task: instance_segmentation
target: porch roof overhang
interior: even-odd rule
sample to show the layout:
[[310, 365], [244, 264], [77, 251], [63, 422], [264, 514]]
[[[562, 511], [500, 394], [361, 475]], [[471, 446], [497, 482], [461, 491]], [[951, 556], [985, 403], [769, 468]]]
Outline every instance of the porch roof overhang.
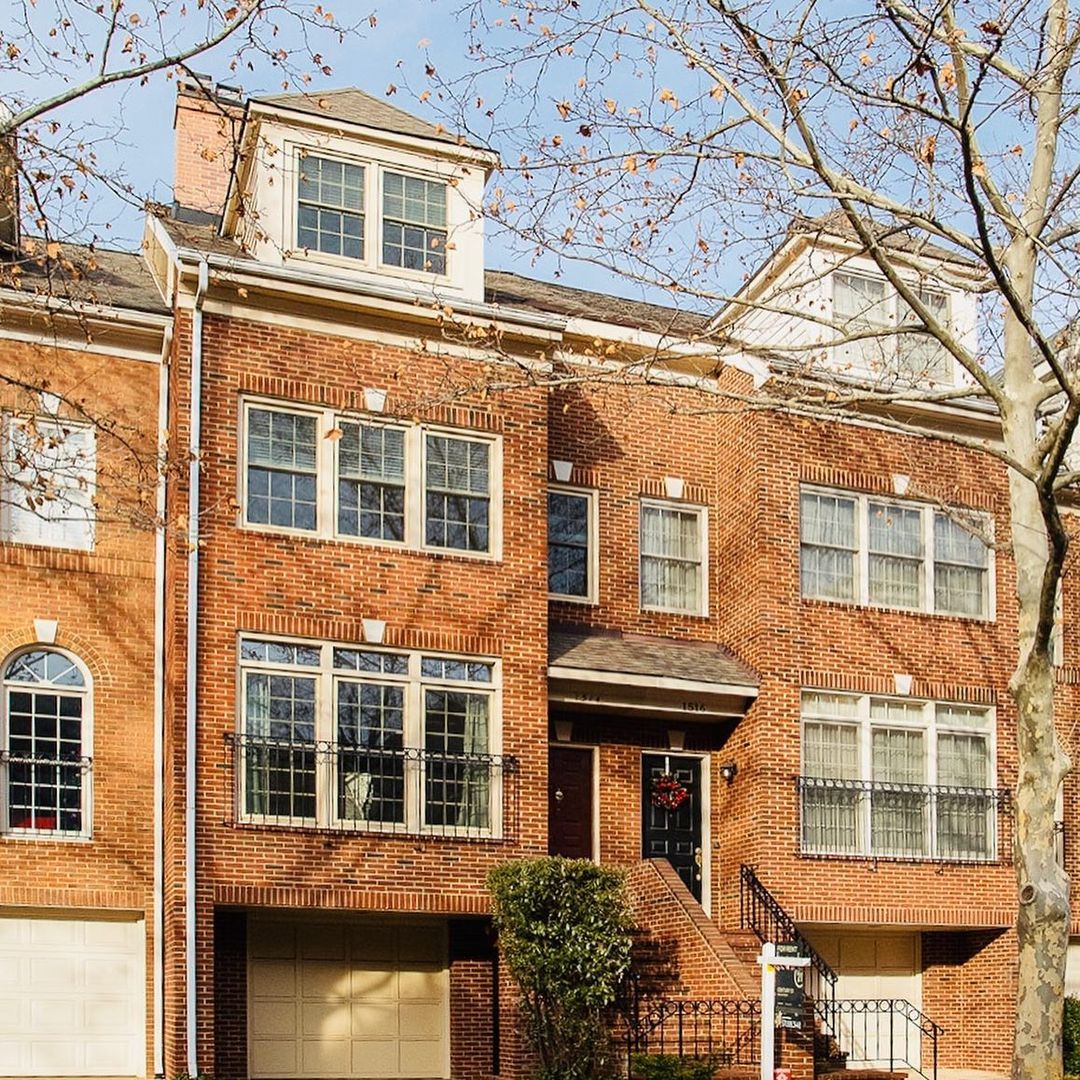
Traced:
[[553, 629], [549, 635], [549, 702], [581, 711], [625, 712], [680, 717], [687, 721], [731, 720], [743, 716], [758, 694], [759, 680], [753, 671], [721, 646], [703, 642], [687, 642], [638, 635], [571, 629]]

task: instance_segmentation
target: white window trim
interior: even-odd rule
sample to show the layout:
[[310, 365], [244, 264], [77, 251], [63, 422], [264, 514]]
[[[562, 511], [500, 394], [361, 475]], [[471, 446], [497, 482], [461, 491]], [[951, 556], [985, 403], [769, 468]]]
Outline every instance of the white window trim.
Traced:
[[[805, 728], [807, 723], [824, 723], [858, 728], [859, 772], [858, 783], [873, 783], [872, 728], [908, 729], [923, 732], [925, 739], [926, 767], [925, 787], [938, 787], [937, 746], [939, 734], [979, 734], [987, 736], [989, 773], [986, 791], [996, 791], [998, 784], [997, 759], [997, 717], [995, 708], [962, 702], [914, 698], [883, 694], [861, 694], [817, 688], [803, 688], [800, 698], [800, 776], [806, 777], [805, 746]], [[799, 801], [799, 841], [801, 854], [841, 857], [928, 862], [993, 863], [999, 858], [999, 829], [1000, 811], [995, 808], [990, 852], [981, 859], [942, 856], [936, 852], [937, 842], [936, 822], [928, 821], [930, 847], [925, 855], [900, 855], [874, 854], [871, 841], [871, 816], [867, 811], [859, 814], [859, 853], [806, 851], [803, 847], [803, 799]], [[841, 697], [857, 701], [857, 716], [851, 717], [806, 714], [805, 699], [819, 695]], [[871, 701], [889, 701], [921, 708], [921, 721], [913, 722], [891, 717], [887, 722], [871, 719]], [[954, 707], [984, 713], [985, 725], [979, 728], [937, 723], [938, 707]]]
[[[0, 541], [22, 545], [47, 547], [59, 550], [92, 552], [96, 546], [97, 516], [95, 502], [97, 475], [97, 431], [91, 423], [44, 415], [22, 416], [4, 412], [0, 418], [0, 455], [4, 460], [0, 476]], [[21, 489], [7, 476], [7, 469], [14, 464], [9, 462], [13, 427], [25, 427], [31, 421], [40, 426], [64, 430], [88, 431], [92, 434], [94, 455], [92, 465], [87, 471], [86, 495], [88, 504], [85, 508], [85, 520], [79, 519], [80, 530], [84, 532], [84, 541], [79, 543], [57, 542], [44, 538], [25, 540], [16, 535], [17, 528], [13, 519], [12, 498], [18, 500]], [[62, 529], [67, 523], [62, 521], [56, 524]]]
[[548, 592], [549, 599], [565, 603], [595, 606], [599, 601], [599, 574], [600, 570], [599, 549], [598, 494], [596, 488], [585, 488], [553, 483], [548, 485], [547, 491], [585, 498], [587, 503], [587, 591], [585, 595], [577, 595]]
[[[401, 685], [404, 689], [404, 749], [422, 749], [424, 730], [424, 689], [434, 687], [487, 695], [489, 702], [487, 755], [502, 755], [502, 662], [498, 657], [469, 656], [432, 649], [408, 649], [374, 645], [284, 637], [247, 631], [236, 637], [237, 673], [237, 733], [246, 736], [246, 672], [255, 671], [311, 678], [316, 683], [314, 744], [337, 743], [337, 687], [342, 681]], [[291, 828], [325, 828], [344, 833], [356, 832], [501, 841], [505, 833], [503, 775], [498, 768], [491, 769], [489, 829], [425, 824], [415, 819], [417, 809], [425, 805], [421, 763], [406, 761], [405, 823], [361, 822], [337, 818], [338, 780], [334, 762], [316, 763], [315, 818], [296, 818], [246, 813], [246, 775], [240, 750], [236, 756], [235, 812], [238, 821], [245, 824], [266, 824]], [[339, 670], [333, 665], [334, 648], [409, 657], [407, 675]], [[319, 666], [241, 659], [241, 643], [246, 640], [316, 648], [320, 650]], [[491, 682], [440, 679], [419, 674], [422, 657], [435, 657], [491, 665]]]
[[[643, 497], [639, 500], [638, 515], [638, 589], [639, 609], [643, 611], [684, 615], [707, 618], [709, 614], [709, 547], [708, 508], [700, 504], [648, 497]], [[696, 513], [698, 517], [700, 548], [701, 552], [698, 605], [692, 609], [645, 604], [642, 595], [642, 566], [644, 558], [642, 539], [642, 526], [643, 512], [646, 507], [655, 507], [665, 510]]]
[[[238, 439], [238, 527], [258, 532], [413, 551], [440, 556], [494, 562], [502, 560], [503, 455], [501, 436], [435, 424], [409, 424], [389, 419], [378, 413], [343, 412], [265, 398], [245, 397], [241, 400]], [[248, 460], [247, 455], [248, 417], [252, 407], [313, 417], [316, 421], [316, 528], [310, 530], [249, 521], [247, 517]], [[405, 541], [352, 535], [338, 531], [338, 439], [327, 438], [327, 433], [339, 429], [341, 422], [366, 424], [405, 431]], [[426, 541], [425, 434], [438, 434], [464, 441], [483, 443], [489, 447], [489, 546], [486, 552], [430, 545]]]
[[[361, 268], [367, 271], [389, 274], [418, 282], [449, 283], [454, 275], [450, 205], [452, 185], [447, 177], [400, 165], [294, 142], [285, 142], [284, 152], [291, 165], [286, 182], [283, 235], [287, 241], [285, 246], [294, 258], [300, 258], [343, 269], [355, 270]], [[298, 242], [299, 171], [304, 157], [315, 157], [364, 168], [364, 205], [361, 213], [364, 220], [364, 257], [356, 258], [306, 248]], [[441, 273], [396, 266], [382, 262], [383, 216], [383, 176], [386, 172], [428, 180], [444, 185], [447, 202], [447, 245], [444, 251], [445, 270]]]
[[[85, 683], [83, 688], [56, 687], [52, 684], [16, 683], [0, 676], [0, 691], [4, 695], [0, 707], [0, 749], [7, 751], [9, 744], [9, 694], [12, 689], [26, 689], [43, 685], [46, 693], [54, 688], [58, 693], [83, 697], [83, 710], [81, 732], [81, 756], [93, 762], [94, 712], [94, 686], [90, 671], [77, 655], [59, 646], [38, 642], [9, 652], [0, 665], [1, 676], [20, 655], [42, 651], [55, 652], [69, 659], [81, 672]], [[93, 766], [84, 769], [81, 790], [82, 829], [78, 832], [29, 828], [13, 829], [10, 825], [10, 804], [8, 766], [0, 762], [0, 837], [7, 840], [83, 843], [93, 841]]]
[[[903, 325], [902, 298], [890, 281], [873, 273], [837, 266], [828, 276], [828, 293], [833, 322], [839, 324], [840, 316], [836, 311], [836, 275], [885, 285], [883, 303], [888, 309], [888, 322], [882, 325], [883, 331], [890, 332]], [[947, 326], [953, 326], [953, 296], [948, 290], [918, 281], [908, 281], [904, 283], [916, 293], [931, 293], [944, 297], [947, 307]], [[957, 386], [957, 363], [952, 354], [945, 350], [948, 375], [941, 380], [927, 376], [925, 381], [931, 381], [940, 386]], [[851, 361], [853, 357], [844, 355], [844, 350], [856, 348], [867, 338], [831, 346], [834, 365], [840, 367]], [[896, 361], [901, 344], [900, 335], [896, 334], [888, 346], [883, 346], [883, 359]], [[904, 374], [897, 368], [891, 372], [898, 376]], [[843, 327], [837, 324], [836, 330], [843, 334]]]
[[[964, 509], [963, 513], [982, 522], [989, 538], [982, 613], [963, 613], [937, 609], [934, 585], [934, 514], [945, 513], [942, 508], [933, 504], [902, 498], [894, 495], [874, 494], [802, 484], [799, 489], [799, 539], [800, 559], [799, 590], [801, 599], [827, 603], [856, 605], [878, 609], [935, 615], [941, 617], [993, 623], [996, 619], [996, 560], [993, 546], [994, 520], [989, 513]], [[855, 595], [850, 598], [837, 598], [802, 592], [802, 550], [804, 546], [819, 547], [823, 545], [803, 545], [801, 502], [803, 494], [814, 494], [853, 501], [856, 505], [855, 536]], [[920, 579], [921, 605], [910, 607], [873, 601], [869, 597], [869, 566], [868, 507], [870, 503], [881, 503], [921, 512], [922, 519], [923, 553], [921, 560]]]

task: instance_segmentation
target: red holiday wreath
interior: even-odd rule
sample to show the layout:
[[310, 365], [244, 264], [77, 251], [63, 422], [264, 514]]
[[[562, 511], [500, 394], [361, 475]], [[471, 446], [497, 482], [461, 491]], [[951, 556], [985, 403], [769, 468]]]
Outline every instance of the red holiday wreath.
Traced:
[[654, 778], [651, 785], [651, 801], [654, 806], [670, 811], [676, 810], [684, 804], [691, 795], [685, 786], [669, 773], [664, 773]]

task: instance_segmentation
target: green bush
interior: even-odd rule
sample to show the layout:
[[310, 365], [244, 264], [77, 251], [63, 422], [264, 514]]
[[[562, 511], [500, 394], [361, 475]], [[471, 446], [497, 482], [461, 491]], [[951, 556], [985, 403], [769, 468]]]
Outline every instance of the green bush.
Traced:
[[681, 1058], [677, 1055], [661, 1054], [634, 1054], [632, 1060], [632, 1075], [641, 1080], [710, 1080], [718, 1068], [726, 1062], [722, 1056], [716, 1055], [699, 1058]]
[[1064, 1069], [1066, 1073], [1080, 1073], [1080, 999], [1074, 998], [1066, 998], [1064, 1004], [1063, 1033], [1063, 1049]]
[[632, 923], [623, 873], [587, 861], [555, 857], [518, 860], [492, 868], [488, 876], [500, 946], [507, 966], [521, 992], [526, 1039], [539, 1056], [541, 1080], [596, 1080], [614, 1073], [609, 1030], [611, 1007], [630, 963]]

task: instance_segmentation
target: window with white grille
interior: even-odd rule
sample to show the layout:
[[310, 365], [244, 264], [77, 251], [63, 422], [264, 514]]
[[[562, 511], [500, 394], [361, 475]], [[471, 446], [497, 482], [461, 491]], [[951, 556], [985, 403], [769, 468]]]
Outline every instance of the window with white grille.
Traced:
[[805, 597], [980, 618], [992, 618], [994, 609], [991, 548], [992, 520], [985, 514], [964, 510], [945, 510], [916, 502], [804, 487], [800, 497], [800, 559], [801, 593]]
[[640, 508], [640, 604], [643, 609], [692, 613], [703, 615], [707, 613], [705, 586], [706, 556], [705, 508], [680, 504], [643, 501]]
[[995, 723], [992, 710], [957, 704], [838, 693], [806, 691], [802, 699], [801, 843], [805, 853], [919, 859], [987, 860], [996, 857], [996, 793], [993, 788]]

